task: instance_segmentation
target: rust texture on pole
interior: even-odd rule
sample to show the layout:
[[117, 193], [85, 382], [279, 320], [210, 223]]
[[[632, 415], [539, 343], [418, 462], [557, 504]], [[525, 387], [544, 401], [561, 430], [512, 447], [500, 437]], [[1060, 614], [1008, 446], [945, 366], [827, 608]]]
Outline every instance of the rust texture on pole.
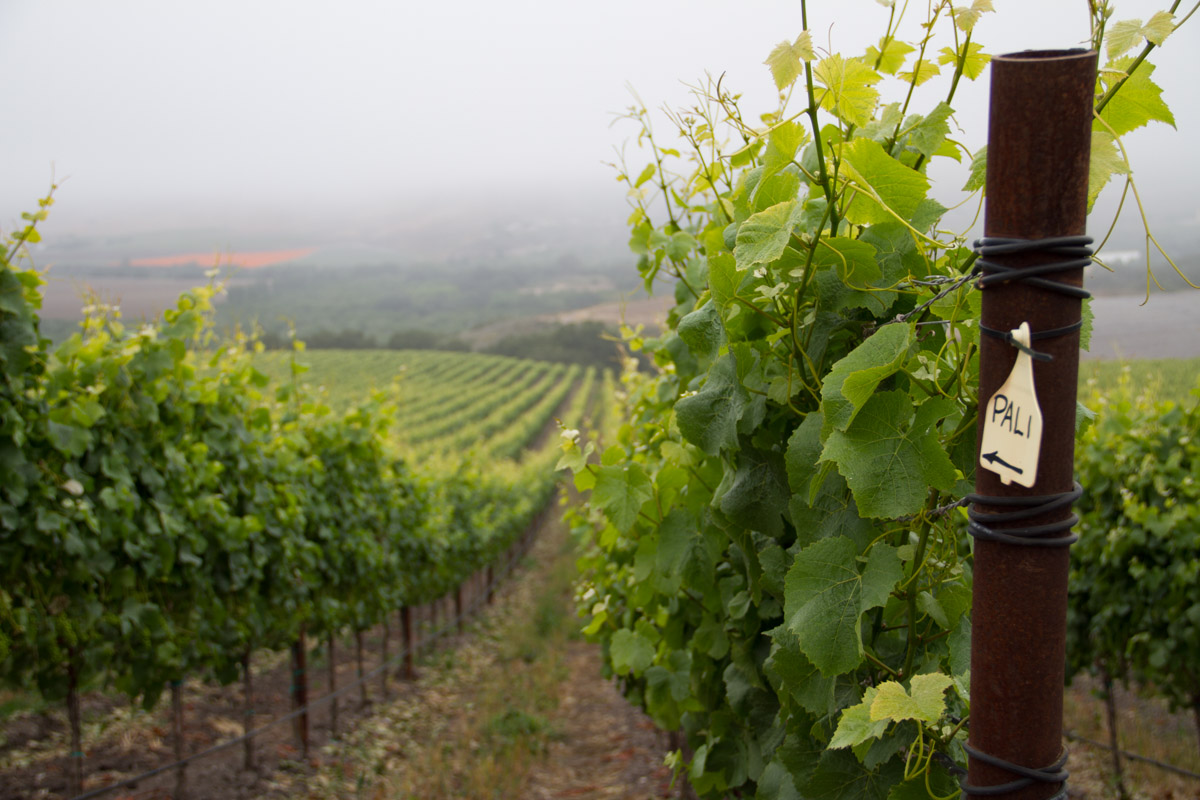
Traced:
[[406, 681], [415, 679], [414, 657], [416, 646], [416, 640], [411, 607], [406, 605], [401, 610], [402, 638], [402, 647], [404, 651], [403, 668], [403, 676]]
[[338, 715], [339, 711], [338, 704], [336, 674], [337, 662], [335, 634], [331, 631], [327, 635], [327, 655], [328, 661], [327, 666], [328, 692], [331, 697], [330, 706], [330, 736], [335, 738], [338, 734]]
[[[1037, 769], [1051, 766], [1062, 755], [1062, 717], [1069, 548], [1023, 546], [975, 540], [972, 632], [970, 744], [979, 751], [1015, 764]], [[992, 59], [986, 198], [985, 236], [1034, 239], [1084, 234], [1096, 53], [1077, 50], [1016, 53]], [[1035, 349], [1053, 355], [1053, 361], [1034, 363], [1034, 381], [1044, 420], [1037, 480], [1032, 488], [1002, 484], [998, 474], [976, 467], [976, 493], [983, 496], [1016, 497], [1049, 495], [1071, 491], [1074, 484], [1073, 454], [1077, 387], [1079, 333], [1074, 332], [1035, 342]], [[995, 284], [982, 292], [981, 325], [1007, 332], [1027, 321], [1035, 332], [1067, 326], [1080, 320], [1081, 300], [1020, 282]], [[1009, 375], [1019, 351], [1003, 340], [981, 335], [979, 435], [982, 442], [984, 406]], [[1014, 781], [1013, 773], [971, 757], [968, 780], [974, 786], [995, 786]], [[1059, 792], [1060, 784], [1037, 783], [1002, 796], [1014, 800], [1042, 800]], [[996, 263], [1019, 268], [1063, 259], [1054, 256], [1032, 253], [993, 257]], [[1006, 526], [1034, 525], [1067, 519], [1071, 509], [1062, 508]], [[1082, 287], [1082, 268], [1050, 275], [1056, 281]], [[1003, 512], [1005, 508], [980, 504], [982, 512]]]
[[245, 770], [252, 770], [254, 766], [254, 752], [253, 741], [249, 734], [253, 726], [254, 709], [253, 705], [254, 699], [251, 660], [251, 652], [247, 649], [242, 656], [243, 688], [243, 733], [244, 737], [243, 748], [243, 765]]
[[67, 668], [68, 678], [67, 707], [70, 731], [70, 752], [68, 762], [68, 794], [73, 797], [83, 792], [83, 760], [81, 710], [78, 690], [76, 649], [71, 648]]
[[174, 792], [172, 797], [177, 800], [186, 800], [187, 788], [186, 763], [182, 761], [185, 757], [184, 730], [184, 709], [182, 697], [182, 681], [174, 679], [171, 683], [172, 717], [173, 729], [174, 751], [176, 761], [180, 762], [176, 768], [176, 780]]
[[[307, 650], [305, 631], [301, 628], [298, 638], [292, 645], [292, 671], [293, 675], [291, 689], [293, 705], [293, 709], [306, 709], [308, 703]], [[303, 711], [294, 720], [294, 730], [303, 758], [307, 759], [309, 755], [309, 721], [307, 711]]]

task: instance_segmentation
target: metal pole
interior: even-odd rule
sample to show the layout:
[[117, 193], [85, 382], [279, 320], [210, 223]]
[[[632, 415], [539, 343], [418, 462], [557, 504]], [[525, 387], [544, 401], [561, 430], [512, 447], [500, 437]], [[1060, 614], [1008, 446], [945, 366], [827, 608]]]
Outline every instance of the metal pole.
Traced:
[[[305, 629], [301, 627], [298, 638], [292, 645], [292, 684], [291, 689], [293, 710], [306, 708], [308, 703], [307, 652]], [[294, 719], [294, 732], [297, 739], [303, 759], [307, 760], [309, 755], [309, 723], [308, 714], [306, 710]]]
[[[1024, 767], [1042, 770], [1061, 757], [1068, 563], [1068, 548], [1015, 545], [976, 539], [974, 562], [971, 710], [969, 743], [978, 751]], [[1095, 52], [1076, 50], [1019, 53], [993, 58], [986, 191], [985, 236], [1033, 239], [1084, 234], [1096, 58]], [[1044, 420], [1036, 482], [1031, 488], [1003, 483], [995, 472], [976, 468], [976, 494], [991, 497], [1033, 497], [1069, 492], [1074, 486], [1073, 456], [1079, 346], [1078, 331], [1035, 342], [1035, 349], [1053, 355], [1053, 361], [1034, 363], [1034, 380]], [[1016, 281], [994, 285], [982, 292], [981, 324], [1005, 332], [1027, 321], [1035, 332], [1069, 326], [1080, 319], [1081, 300]], [[1003, 340], [981, 335], [979, 436], [982, 442], [986, 404], [1012, 371], [1018, 351]], [[998, 786], [1015, 780], [1012, 772], [972, 756], [967, 780], [973, 786]], [[1037, 782], [1000, 796], [1008, 800], [1043, 800], [1060, 792], [1061, 784]], [[992, 257], [996, 263], [1018, 268], [1064, 259], [1043, 253]], [[1017, 522], [995, 523], [996, 530], [1064, 520], [1071, 515], [1068, 506]], [[1052, 280], [1082, 287], [1082, 268], [1050, 276]], [[1011, 507], [980, 505], [982, 512], [1011, 512]]]
[[406, 605], [401, 609], [402, 631], [402, 646], [405, 652], [403, 663], [403, 676], [405, 680], [415, 680], [414, 658], [415, 650], [417, 645], [413, 622], [412, 607]]

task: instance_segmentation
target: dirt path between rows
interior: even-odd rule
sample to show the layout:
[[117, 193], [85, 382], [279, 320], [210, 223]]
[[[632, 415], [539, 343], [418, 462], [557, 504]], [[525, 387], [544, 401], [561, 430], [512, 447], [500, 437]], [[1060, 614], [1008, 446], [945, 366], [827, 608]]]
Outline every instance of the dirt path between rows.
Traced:
[[597, 646], [577, 641], [569, 644], [566, 656], [568, 677], [563, 685], [556, 717], [563, 738], [550, 744], [545, 765], [532, 772], [524, 796], [536, 800], [575, 798], [582, 800], [607, 800], [611, 798], [666, 798], [680, 796], [671, 786], [671, 771], [661, 763], [667, 747], [664, 735], [644, 715], [630, 705], [600, 673], [600, 654]]
[[621, 697], [613, 683], [601, 677], [599, 648], [579, 639], [580, 620], [573, 613], [574, 558], [563, 524], [553, 512], [544, 516], [531, 552], [491, 605], [469, 623], [466, 632], [449, 640], [446, 649], [426, 655], [419, 666], [417, 679], [390, 703], [375, 703], [372, 714], [339, 740], [319, 748], [311, 763], [273, 774], [254, 798], [401, 798], [405, 800], [599, 798], [659, 799], [681, 797], [663, 761], [669, 748], [668, 737]]

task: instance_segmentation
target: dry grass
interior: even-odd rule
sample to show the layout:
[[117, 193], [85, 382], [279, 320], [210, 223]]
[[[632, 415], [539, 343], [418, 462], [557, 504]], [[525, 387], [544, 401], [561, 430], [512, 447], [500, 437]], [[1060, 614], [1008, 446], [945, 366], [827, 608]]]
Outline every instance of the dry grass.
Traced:
[[[1116, 693], [1118, 714], [1119, 744], [1123, 750], [1200, 773], [1200, 747], [1195, 726], [1188, 714], [1170, 712], [1165, 701], [1141, 696], [1118, 686]], [[1072, 797], [1115, 798], [1119, 796], [1113, 776], [1111, 757], [1107, 750], [1076, 741], [1071, 744]], [[1066, 692], [1064, 700], [1064, 728], [1080, 736], [1107, 743], [1109, 739], [1104, 702], [1097, 691], [1098, 682], [1079, 678]], [[1200, 781], [1173, 774], [1150, 765], [1124, 760], [1125, 785], [1134, 798], [1151, 798], [1155, 800], [1200, 800]]]
[[549, 719], [558, 704], [560, 688], [567, 675], [563, 661], [566, 641], [574, 625], [564, 612], [570, 597], [571, 554], [564, 548], [562, 534], [544, 532], [529, 561], [538, 566], [511, 583], [492, 610], [480, 616], [450, 650], [427, 655], [419, 668], [420, 680], [396, 702], [376, 706], [375, 713], [341, 741], [325, 747], [316, 774], [276, 776], [266, 797], [353, 798], [402, 798], [417, 800], [520, 797], [530, 769], [540, 761], [557, 731]]

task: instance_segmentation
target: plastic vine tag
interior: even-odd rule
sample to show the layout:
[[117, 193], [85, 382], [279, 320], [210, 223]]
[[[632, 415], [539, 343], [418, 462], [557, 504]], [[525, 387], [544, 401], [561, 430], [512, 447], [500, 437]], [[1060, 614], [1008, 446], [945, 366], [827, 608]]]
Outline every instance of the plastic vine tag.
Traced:
[[[1013, 368], [1006, 380], [985, 405], [985, 419], [979, 461], [980, 466], [999, 475], [1004, 485], [1014, 482], [1026, 487], [1032, 487], [1036, 481], [1042, 435], [1042, 414], [1036, 398], [1031, 357], [1024, 351], [1019, 351]], [[1028, 349], [1031, 341], [1028, 322], [1024, 322], [1012, 332], [1013, 339]]]

